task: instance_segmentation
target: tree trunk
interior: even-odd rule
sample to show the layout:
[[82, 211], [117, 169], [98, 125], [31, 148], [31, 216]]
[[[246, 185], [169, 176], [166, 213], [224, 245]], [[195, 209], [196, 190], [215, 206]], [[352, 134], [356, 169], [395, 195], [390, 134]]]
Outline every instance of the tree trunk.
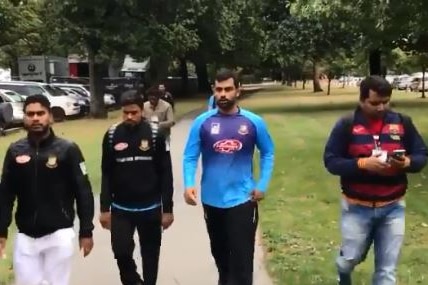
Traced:
[[382, 69], [381, 58], [381, 54], [382, 54], [380, 49], [376, 49], [371, 51], [370, 52], [369, 57], [369, 61], [370, 75], [382, 75]]
[[90, 113], [91, 117], [96, 118], [107, 118], [108, 114], [104, 104], [104, 88], [101, 76], [101, 66], [96, 63], [96, 52], [92, 47], [88, 46], [88, 55], [90, 90], [91, 96], [90, 109]]
[[292, 78], [290, 74], [288, 74], [287, 82], [287, 86], [292, 86], [292, 82], [293, 84], [292, 79]]
[[181, 95], [184, 96], [188, 95], [188, 73], [187, 62], [186, 58], [180, 58], [180, 69], [179, 71], [181, 79]]
[[327, 95], [330, 95], [331, 87], [331, 80], [329, 77], [328, 82], [328, 86]]
[[305, 90], [306, 84], [306, 80], [304, 77], [302, 84], [302, 89]]
[[287, 74], [285, 68], [282, 68], [281, 71], [281, 85], [285, 85], [286, 84], [286, 80]]
[[6, 47], [8, 48], [4, 48], [4, 53], [9, 56], [8, 66], [11, 70], [11, 74], [12, 80], [17, 80], [17, 79], [19, 76], [18, 56], [18, 54], [15, 50], [10, 47]]
[[318, 60], [314, 59], [313, 62], [313, 91], [314, 93], [318, 92], [322, 92], [324, 90], [321, 88], [320, 79], [320, 73], [318, 64]]
[[119, 74], [123, 66], [125, 56], [114, 56], [111, 60], [108, 66], [108, 76], [111, 77], [119, 77]]
[[198, 91], [201, 93], [207, 93], [211, 94], [212, 92], [211, 85], [209, 81], [208, 75], [207, 64], [203, 59], [196, 59], [194, 63], [195, 65], [195, 69], [197, 74], [198, 80]]
[[164, 56], [160, 56], [154, 55], [150, 57], [150, 63], [149, 67], [148, 78], [147, 78], [149, 86], [153, 86], [152, 85], [164, 83], [163, 81], [167, 78], [168, 72], [169, 59]]
[[425, 93], [425, 76], [426, 68], [424, 65], [422, 68], [422, 94], [421, 98], [425, 99], [426, 98]]

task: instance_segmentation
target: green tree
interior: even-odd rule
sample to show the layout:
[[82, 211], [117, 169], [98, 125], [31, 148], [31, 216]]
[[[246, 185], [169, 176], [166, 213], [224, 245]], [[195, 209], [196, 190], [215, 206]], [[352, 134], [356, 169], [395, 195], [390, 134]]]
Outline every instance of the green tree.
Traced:
[[61, 34], [65, 36], [61, 38], [61, 43], [72, 48], [88, 56], [90, 81], [91, 101], [91, 115], [95, 118], [107, 118], [107, 113], [103, 101], [104, 91], [102, 80], [102, 75], [107, 74], [108, 58], [112, 56], [116, 50], [128, 50], [128, 46], [133, 35], [129, 32], [132, 31], [132, 22], [126, 21], [125, 15], [123, 10], [115, 0], [46, 0], [52, 5], [52, 9], [56, 11], [62, 29]]
[[63, 56], [67, 56], [67, 47], [59, 44], [59, 39], [61, 35], [61, 31], [56, 11], [53, 8], [48, 1], [16, 1], [16, 4], [6, 0], [5, 3], [9, 2], [8, 6], [10, 13], [9, 22], [6, 29], [1, 29], [3, 33], [1, 37], [0, 52], [2, 55], [0, 64], [11, 68], [13, 76], [18, 76], [18, 68], [17, 61], [19, 56], [36, 55], [41, 55], [46, 54]]

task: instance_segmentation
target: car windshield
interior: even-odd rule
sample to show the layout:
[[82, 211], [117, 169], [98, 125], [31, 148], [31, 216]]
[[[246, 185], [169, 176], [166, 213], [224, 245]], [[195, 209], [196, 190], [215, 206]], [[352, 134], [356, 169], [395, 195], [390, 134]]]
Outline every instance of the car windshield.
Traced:
[[51, 96], [67, 96], [67, 95], [64, 90], [61, 89], [56, 87], [50, 86], [52, 85], [43, 85], [43, 87], [48, 91]]
[[24, 100], [19, 94], [11, 91], [5, 91], [4, 94], [14, 102], [23, 102]]
[[75, 88], [71, 88], [71, 90], [79, 94], [79, 95], [87, 97], [87, 93], [86, 95], [81, 89]]

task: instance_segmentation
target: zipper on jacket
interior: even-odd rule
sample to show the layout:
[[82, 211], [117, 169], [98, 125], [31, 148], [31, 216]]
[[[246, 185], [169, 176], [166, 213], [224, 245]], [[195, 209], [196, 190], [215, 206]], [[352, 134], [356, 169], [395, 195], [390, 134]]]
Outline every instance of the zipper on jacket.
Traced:
[[35, 212], [34, 214], [33, 225], [35, 229], [36, 227], [38, 212], [38, 202], [37, 195], [38, 171], [38, 163], [39, 151], [39, 147], [37, 144], [36, 149], [35, 157], [34, 161], [35, 165], [34, 174], [34, 178], [33, 191], [35, 202]]

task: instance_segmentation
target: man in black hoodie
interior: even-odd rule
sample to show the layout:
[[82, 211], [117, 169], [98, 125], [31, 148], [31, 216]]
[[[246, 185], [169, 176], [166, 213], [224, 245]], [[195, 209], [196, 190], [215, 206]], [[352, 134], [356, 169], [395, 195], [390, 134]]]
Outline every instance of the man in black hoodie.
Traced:
[[8, 228], [11, 224], [14, 201], [17, 197], [16, 223], [18, 231], [14, 246], [13, 266], [17, 285], [39, 285], [44, 281], [56, 285], [68, 285], [69, 281], [74, 250], [74, 231], [73, 226], [75, 214], [74, 204], [77, 203], [77, 213], [80, 221], [79, 242], [85, 258], [91, 251], [93, 246], [92, 233], [94, 227], [92, 222], [94, 214], [94, 200], [82, 153], [77, 145], [70, 141], [57, 137], [50, 126], [52, 121], [50, 103], [44, 95], [28, 96], [24, 104], [24, 124], [29, 136], [9, 145], [4, 161], [2, 177], [0, 187], [0, 257], [4, 256], [5, 247], [8, 236]]
[[[150, 123], [143, 118], [143, 110], [144, 100], [134, 90], [125, 92], [122, 96], [121, 101], [123, 116], [123, 123], [111, 126], [104, 136], [102, 148], [102, 161], [101, 212], [100, 221], [103, 227], [111, 231], [112, 249], [119, 268], [122, 285], [155, 285], [157, 280], [162, 231], [162, 229], [166, 229], [173, 223], [173, 179], [171, 159], [170, 154], [166, 147], [165, 139], [156, 123]], [[137, 272], [133, 254], [135, 245], [133, 238], [136, 229], [138, 233], [143, 265], [143, 281]]]

